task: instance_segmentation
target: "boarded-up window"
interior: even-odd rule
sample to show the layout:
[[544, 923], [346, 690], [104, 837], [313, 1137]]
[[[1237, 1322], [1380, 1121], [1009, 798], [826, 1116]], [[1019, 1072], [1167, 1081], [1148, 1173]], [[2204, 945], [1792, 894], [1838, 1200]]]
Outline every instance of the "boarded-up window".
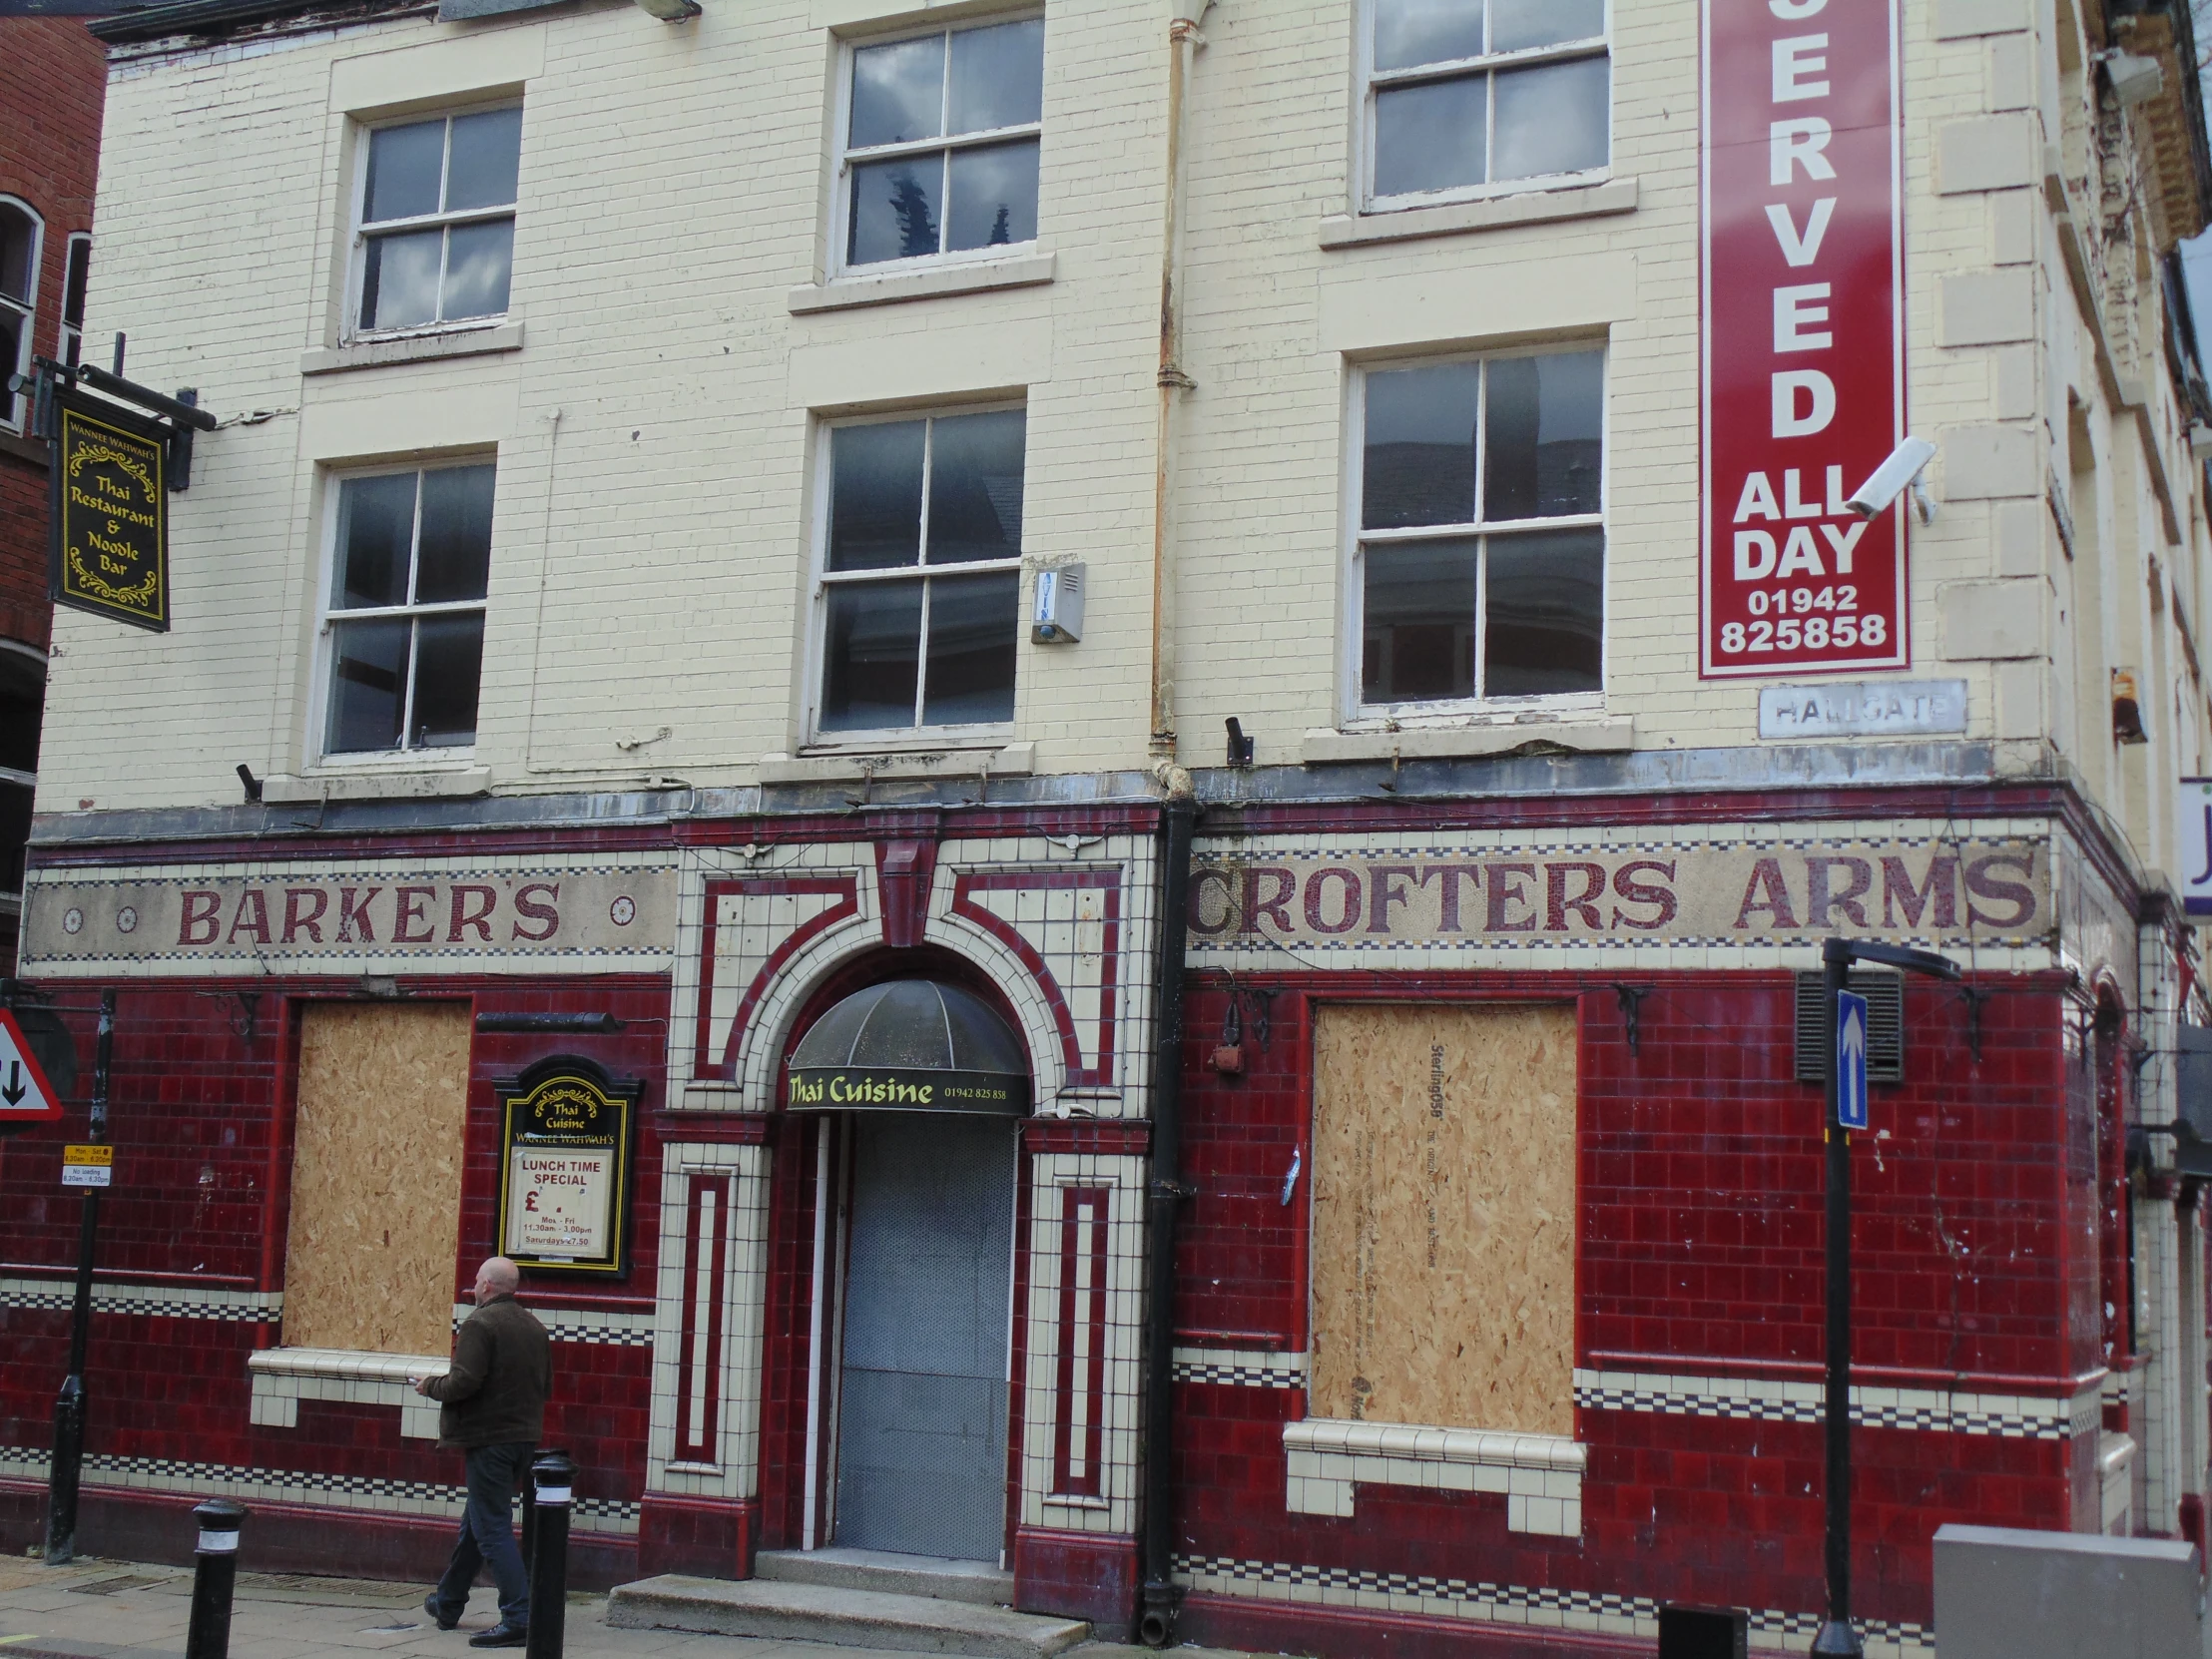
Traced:
[[416, 1355], [443, 1355], [450, 1352], [471, 1021], [467, 1004], [324, 1004], [306, 1008], [301, 1037], [282, 1329], [286, 1346]]
[[1316, 1416], [1571, 1435], [1574, 1296], [1576, 1024], [1571, 1006], [1371, 1005], [1324, 1008], [1317, 1019], [1314, 1171], [1312, 1411]]

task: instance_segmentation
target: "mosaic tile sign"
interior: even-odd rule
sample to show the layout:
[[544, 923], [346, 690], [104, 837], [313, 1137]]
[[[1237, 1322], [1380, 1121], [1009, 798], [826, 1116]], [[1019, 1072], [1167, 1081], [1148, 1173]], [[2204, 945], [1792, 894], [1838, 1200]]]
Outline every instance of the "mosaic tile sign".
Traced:
[[1492, 833], [1459, 838], [1442, 833], [1389, 845], [1328, 842], [1202, 850], [1191, 876], [1193, 955], [1275, 941], [1306, 948], [1365, 950], [1635, 944], [1751, 946], [1812, 943], [1833, 934], [1955, 946], [2046, 943], [2054, 924], [2049, 846], [2037, 838], [1973, 834], [1868, 839], [1782, 833], [1774, 838], [1652, 840], [1638, 844], [1599, 835], [1582, 842], [1544, 833], [1515, 845]]
[[588, 864], [554, 864], [527, 859], [366, 860], [338, 868], [260, 865], [33, 871], [27, 881], [21, 953], [24, 977], [82, 975], [124, 970], [145, 974], [383, 973], [472, 971], [529, 973], [667, 969], [673, 958], [676, 877], [673, 864], [610, 858]]

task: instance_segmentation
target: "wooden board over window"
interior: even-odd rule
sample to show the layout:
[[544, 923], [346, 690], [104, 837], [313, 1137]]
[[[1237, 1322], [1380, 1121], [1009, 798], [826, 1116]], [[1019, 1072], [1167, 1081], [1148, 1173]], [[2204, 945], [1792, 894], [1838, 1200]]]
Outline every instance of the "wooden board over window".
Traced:
[[319, 1003], [305, 1009], [301, 1036], [282, 1331], [286, 1346], [397, 1354], [444, 1355], [451, 1343], [471, 1022], [468, 1004]]
[[1324, 1007], [1316, 1023], [1311, 1412], [1319, 1417], [1571, 1435], [1574, 1298], [1576, 1021], [1571, 1005], [1393, 1005]]

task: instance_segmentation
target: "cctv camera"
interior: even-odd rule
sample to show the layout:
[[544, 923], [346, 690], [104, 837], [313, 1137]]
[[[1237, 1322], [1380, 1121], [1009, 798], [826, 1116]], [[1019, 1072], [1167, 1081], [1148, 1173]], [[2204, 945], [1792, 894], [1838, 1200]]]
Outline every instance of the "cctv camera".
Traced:
[[2122, 109], [2134, 107], [2157, 97], [2163, 90], [2163, 68], [2156, 58], [2115, 49], [2100, 54], [2115, 103]]
[[1914, 484], [1936, 452], [1936, 446], [1923, 439], [1908, 436], [1885, 460], [1859, 489], [1847, 499], [1846, 505], [1863, 518], [1872, 519], [1890, 507], [1907, 487]]

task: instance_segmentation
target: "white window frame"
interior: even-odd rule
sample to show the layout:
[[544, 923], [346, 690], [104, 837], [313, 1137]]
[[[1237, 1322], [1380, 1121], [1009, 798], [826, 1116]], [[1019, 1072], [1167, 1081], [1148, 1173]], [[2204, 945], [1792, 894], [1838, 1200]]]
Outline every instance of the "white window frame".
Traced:
[[0, 295], [0, 308], [21, 316], [23, 324], [15, 363], [0, 363], [0, 430], [19, 435], [25, 428], [29, 399], [27, 394], [6, 392], [5, 385], [9, 376], [28, 373], [35, 350], [34, 342], [39, 289], [45, 251], [46, 223], [43, 216], [25, 200], [12, 194], [0, 194], [0, 205], [18, 210], [30, 220], [32, 233], [26, 294], [21, 301]]
[[[89, 260], [92, 237], [90, 232], [77, 232], [67, 236], [63, 269], [63, 292], [58, 313], [57, 357], [64, 362], [81, 360], [82, 326], [69, 321], [68, 313], [70, 274], [79, 248], [87, 250], [88, 297], [89, 304]], [[73, 359], [72, 346], [79, 355]]]
[[[357, 122], [348, 211], [349, 225], [347, 285], [342, 339], [366, 341], [472, 331], [497, 326], [513, 314], [512, 262], [508, 309], [489, 315], [384, 328], [364, 328], [361, 319], [367, 246], [372, 227], [364, 222], [371, 141], [377, 131], [524, 107], [524, 100], [508, 96], [477, 103], [467, 103], [380, 120]], [[519, 232], [520, 176], [518, 167], [516, 202], [508, 205], [416, 216], [406, 219], [373, 222], [373, 234], [379, 237], [402, 231], [463, 226], [505, 219], [514, 222]], [[450, 169], [450, 136], [449, 131], [442, 165]], [[446, 269], [441, 258], [440, 295]]]
[[[499, 464], [497, 450], [444, 452], [405, 463], [330, 466], [323, 474], [323, 497], [317, 543], [320, 568], [317, 579], [313, 683], [308, 712], [309, 727], [306, 753], [316, 766], [416, 771], [468, 760], [474, 755], [475, 743], [430, 746], [412, 745], [405, 740], [412, 723], [415, 659], [411, 648], [399, 747], [387, 750], [333, 751], [328, 748], [328, 722], [335, 665], [334, 629], [337, 624], [403, 617], [412, 618], [477, 612], [485, 616], [488, 641], [489, 585], [484, 599], [356, 609], [334, 609], [342, 485], [346, 480], [412, 474], [470, 466]], [[421, 526], [419, 488], [409, 556], [410, 589], [415, 576]], [[477, 739], [482, 732], [484, 678], [479, 672]], [[497, 535], [496, 479], [493, 535]]]
[[[1027, 409], [1026, 399], [1015, 398], [823, 420], [817, 426], [805, 692], [807, 751], [819, 754], [943, 750], [1004, 745], [1013, 735], [1016, 721], [946, 725], [918, 725], [921, 701], [926, 689], [928, 611], [925, 597], [916, 686], [916, 725], [827, 731], [820, 725], [827, 660], [828, 595], [832, 586], [1012, 572], [1017, 576], [1015, 623], [1016, 665], [1016, 720], [1019, 714], [1021, 646], [1020, 574], [1025, 556], [930, 566], [925, 562], [934, 426], [925, 442], [919, 522], [924, 537], [916, 564], [839, 573], [828, 570], [828, 548], [831, 509], [833, 431], [844, 428]], [[1028, 449], [1025, 437], [1023, 464], [1024, 538], [1027, 542]]]
[[[1531, 717], [1571, 719], [1604, 714], [1610, 677], [1614, 549], [1610, 521], [1611, 413], [1610, 342], [1602, 338], [1582, 338], [1489, 350], [1434, 353], [1352, 365], [1347, 391], [1346, 522], [1340, 612], [1347, 620], [1340, 658], [1339, 730], [1350, 732], [1516, 723]], [[1492, 522], [1478, 518], [1466, 523], [1363, 530], [1368, 374], [1458, 363], [1480, 363], [1590, 351], [1601, 354], [1599, 509], [1596, 513]], [[1484, 546], [1477, 583], [1474, 654], [1479, 686], [1487, 631], [1487, 546], [1491, 537], [1595, 527], [1606, 537], [1601, 595], [1599, 687], [1595, 691], [1500, 697], [1475, 697], [1373, 704], [1363, 701], [1365, 625], [1365, 545], [1415, 545], [1424, 541], [1482, 539]], [[1482, 510], [1487, 458], [1487, 383], [1484, 377], [1482, 430], [1476, 456], [1475, 507]]]
[[[1378, 214], [1601, 183], [1610, 178], [1614, 132], [1611, 51], [1613, 0], [1606, 0], [1603, 34], [1571, 42], [1435, 63], [1402, 70], [1377, 71], [1374, 64], [1374, 40], [1378, 0], [1361, 0], [1357, 33], [1357, 70], [1361, 92], [1356, 197], [1361, 214]], [[1458, 187], [1439, 191], [1379, 196], [1375, 189], [1377, 92], [1399, 85], [1470, 78], [1474, 75], [1596, 57], [1608, 63], [1607, 161], [1587, 169]], [[1485, 157], [1494, 155], [1495, 92], [1485, 100]]]
[[[1031, 6], [977, 17], [842, 40], [839, 47], [833, 132], [834, 174], [830, 266], [833, 276], [876, 276], [949, 266], [982, 264], [1035, 252], [1043, 238], [1043, 186], [1040, 172], [1037, 236], [1028, 241], [855, 265], [849, 262], [851, 180], [855, 166], [912, 155], [925, 155], [1034, 138], [1042, 151], [1043, 120], [1034, 123], [853, 150], [849, 146], [854, 56], [860, 49], [937, 36], [948, 37], [980, 28], [1043, 18], [1042, 8]], [[949, 62], [943, 98], [949, 99]], [[945, 107], [940, 101], [940, 127]]]

